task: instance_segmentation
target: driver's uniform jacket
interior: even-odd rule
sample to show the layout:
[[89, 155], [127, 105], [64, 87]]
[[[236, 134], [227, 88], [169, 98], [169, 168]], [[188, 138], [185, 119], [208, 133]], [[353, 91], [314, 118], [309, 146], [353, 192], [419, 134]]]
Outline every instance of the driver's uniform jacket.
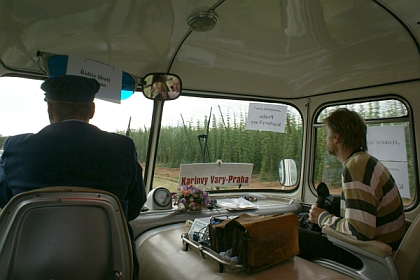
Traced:
[[[137, 160], [137, 154], [133, 141], [128, 137], [118, 134], [105, 132], [94, 126], [82, 121], [72, 120], [58, 123], [50, 124], [35, 134], [24, 134], [8, 137], [3, 146], [4, 151], [0, 160], [0, 208], [3, 208], [12, 197], [22, 192], [44, 187], [57, 186], [74, 186], [94, 188], [110, 192], [118, 197], [123, 208], [125, 216], [128, 221], [135, 219], [140, 213], [141, 208], [146, 200], [145, 190], [142, 175], [142, 169]], [[131, 228], [128, 222], [134, 250], [134, 242]]]

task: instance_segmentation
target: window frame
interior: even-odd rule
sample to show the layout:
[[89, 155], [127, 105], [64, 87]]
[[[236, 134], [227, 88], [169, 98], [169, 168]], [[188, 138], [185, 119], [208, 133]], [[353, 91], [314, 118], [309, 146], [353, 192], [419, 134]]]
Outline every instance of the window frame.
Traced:
[[[281, 105], [293, 107], [298, 116], [299, 116], [301, 125], [302, 132], [302, 136], [300, 139], [301, 146], [300, 157], [300, 161], [296, 162], [297, 164], [298, 179], [296, 183], [289, 188], [283, 189], [258, 189], [244, 188], [236, 189], [232, 188], [220, 189], [216, 188], [211, 190], [212, 193], [242, 192], [245, 190], [248, 192], [268, 192], [291, 193], [295, 193], [299, 189], [301, 180], [302, 172], [301, 168], [301, 163], [304, 157], [304, 153], [305, 125], [304, 115], [299, 107], [295, 104], [291, 102], [284, 100], [277, 100], [262, 98], [235, 98], [231, 96], [228, 97], [223, 95], [213, 94], [214, 95], [199, 96], [192, 94], [188, 94], [188, 92], [183, 93], [183, 95], [179, 98], [179, 102], [184, 97], [190, 97], [202, 99], [224, 100], [228, 100], [234, 102], [264, 103], [269, 104]], [[156, 188], [157, 186], [154, 181], [156, 176], [154, 173], [153, 180], [151, 183], [151, 189]], [[160, 154], [159, 150], [161, 147], [160, 143], [156, 150], [156, 154]], [[162, 116], [162, 120], [164, 117], [165, 111], [163, 109]], [[162, 123], [158, 130], [162, 129], [163, 126]], [[159, 135], [159, 144], [160, 142], [160, 137], [163, 135]], [[214, 110], [211, 114], [215, 114]], [[216, 114], [218, 111], [216, 107]]]

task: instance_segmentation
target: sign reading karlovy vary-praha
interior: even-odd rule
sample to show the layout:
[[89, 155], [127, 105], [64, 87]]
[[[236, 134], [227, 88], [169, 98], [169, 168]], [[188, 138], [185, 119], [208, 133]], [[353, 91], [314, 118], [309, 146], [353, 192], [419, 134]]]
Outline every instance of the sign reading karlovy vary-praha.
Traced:
[[179, 185], [187, 185], [218, 186], [250, 186], [253, 164], [249, 163], [199, 163], [197, 164], [181, 164], [180, 168]]

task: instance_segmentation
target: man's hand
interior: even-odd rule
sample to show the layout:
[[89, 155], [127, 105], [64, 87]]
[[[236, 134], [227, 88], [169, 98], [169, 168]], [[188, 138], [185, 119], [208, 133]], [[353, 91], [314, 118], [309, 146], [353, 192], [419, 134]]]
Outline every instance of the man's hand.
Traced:
[[311, 208], [309, 213], [309, 217], [308, 221], [309, 221], [314, 224], [318, 224], [318, 218], [320, 214], [326, 210], [322, 208], [319, 208], [316, 203], [314, 204], [313, 204]]

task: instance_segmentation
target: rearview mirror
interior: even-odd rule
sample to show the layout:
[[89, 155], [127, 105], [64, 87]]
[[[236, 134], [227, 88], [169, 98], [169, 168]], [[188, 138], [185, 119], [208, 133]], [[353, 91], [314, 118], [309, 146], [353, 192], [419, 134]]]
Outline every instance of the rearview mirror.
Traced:
[[279, 179], [280, 184], [284, 187], [290, 187], [296, 185], [297, 181], [297, 169], [296, 162], [292, 159], [287, 159], [287, 158], [279, 161], [278, 173]]
[[182, 82], [179, 76], [173, 74], [167, 73], [152, 73], [145, 76], [143, 80], [143, 93], [146, 98], [154, 100], [171, 100], [175, 99], [179, 97], [182, 91]]

